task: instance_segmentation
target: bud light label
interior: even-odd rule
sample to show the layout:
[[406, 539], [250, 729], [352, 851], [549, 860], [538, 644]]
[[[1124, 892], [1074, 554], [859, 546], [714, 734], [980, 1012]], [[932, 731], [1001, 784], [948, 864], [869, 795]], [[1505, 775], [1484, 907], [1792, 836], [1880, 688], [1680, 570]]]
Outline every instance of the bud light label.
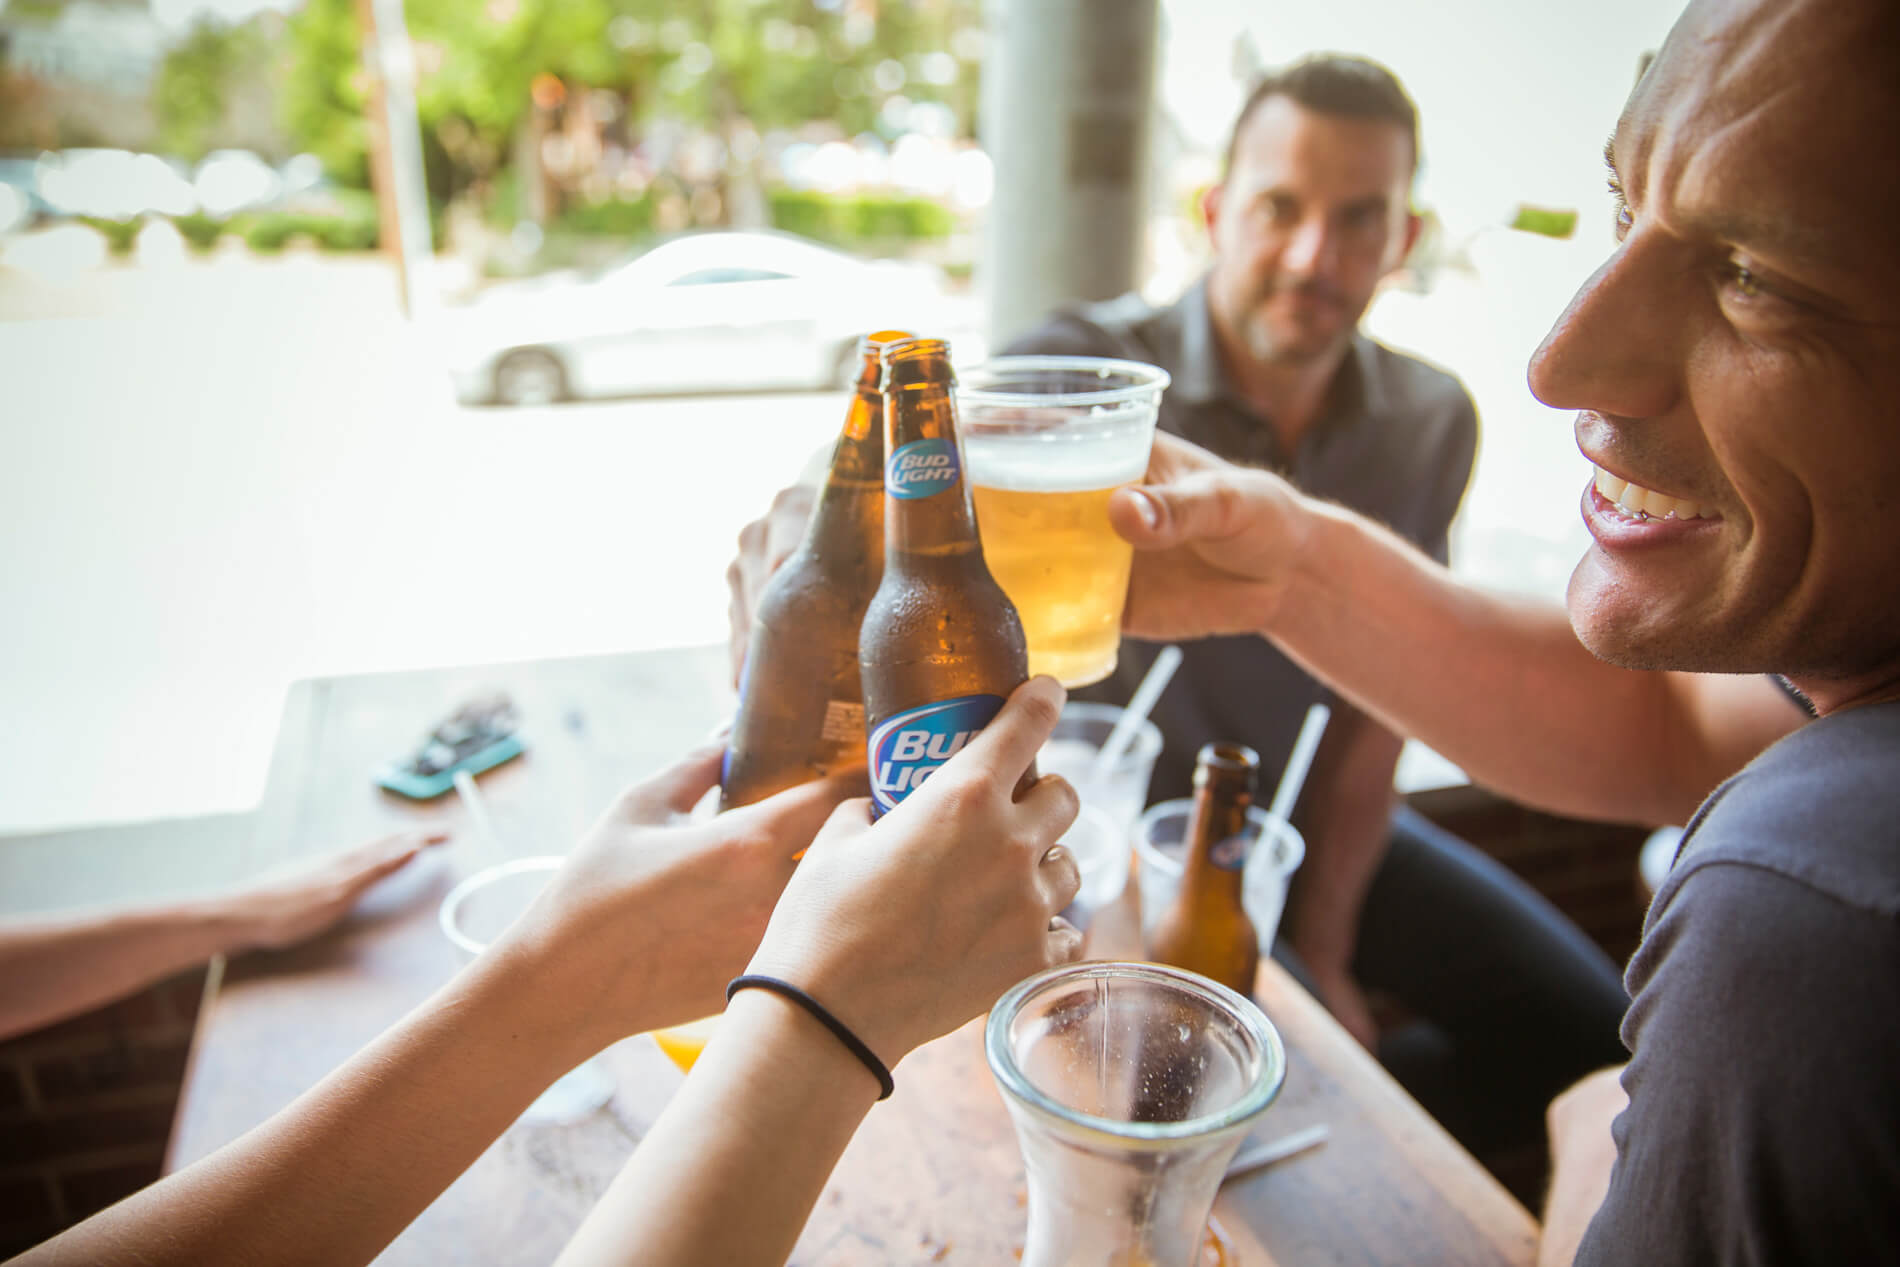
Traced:
[[874, 817], [883, 815], [924, 782], [941, 765], [962, 748], [996, 716], [1005, 702], [1001, 696], [973, 695], [933, 703], [902, 712], [880, 724], [868, 737], [867, 749]]
[[959, 478], [960, 470], [955, 446], [944, 439], [928, 438], [899, 446], [886, 463], [885, 488], [891, 496], [905, 500], [925, 498], [954, 486]]
[[1237, 834], [1224, 838], [1209, 849], [1208, 858], [1217, 867], [1223, 870], [1234, 871], [1243, 869], [1250, 851], [1250, 840], [1245, 834]]

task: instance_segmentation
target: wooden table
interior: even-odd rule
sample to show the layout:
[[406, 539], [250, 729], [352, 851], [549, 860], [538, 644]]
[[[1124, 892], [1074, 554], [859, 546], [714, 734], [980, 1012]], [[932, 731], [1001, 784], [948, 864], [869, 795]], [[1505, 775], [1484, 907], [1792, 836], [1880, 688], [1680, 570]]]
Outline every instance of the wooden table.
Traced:
[[[562, 853], [623, 785], [678, 755], [731, 709], [723, 648], [696, 648], [620, 656], [305, 681], [292, 690], [259, 817], [254, 852], [261, 861], [287, 860], [398, 827], [430, 823], [465, 826], [456, 797], [418, 806], [376, 790], [369, 773], [464, 699], [486, 688], [508, 690], [520, 709], [528, 756], [481, 777], [486, 802], [508, 853]], [[1534, 1259], [1536, 1227], [1527, 1213], [1415, 1105], [1297, 984], [1267, 960], [1255, 994], [1286, 1040], [1290, 1063], [1283, 1093], [1254, 1132], [1261, 1139], [1324, 1121], [1332, 1133], [1324, 1148], [1227, 1185], [1215, 1210], [1249, 1267], [1313, 1264], [1520, 1264]], [[289, 952], [251, 956], [230, 965], [204, 1007], [170, 1151], [170, 1166], [188, 1165], [269, 1116], [416, 1004], [458, 967], [436, 925], [435, 908], [453, 882], [496, 859], [465, 829], [452, 844], [389, 883], [337, 932]], [[792, 1261], [799, 1264], [1013, 1263], [1024, 1229], [1022, 1166], [1010, 1125], [982, 1057], [980, 1020], [914, 1053], [897, 1069], [898, 1094], [869, 1115], [822, 1195]], [[646, 1038], [631, 1038], [604, 1055], [619, 1088], [608, 1108], [573, 1126], [515, 1125], [404, 1233], [379, 1261], [432, 1265], [549, 1262], [658, 1113], [680, 1077]]]

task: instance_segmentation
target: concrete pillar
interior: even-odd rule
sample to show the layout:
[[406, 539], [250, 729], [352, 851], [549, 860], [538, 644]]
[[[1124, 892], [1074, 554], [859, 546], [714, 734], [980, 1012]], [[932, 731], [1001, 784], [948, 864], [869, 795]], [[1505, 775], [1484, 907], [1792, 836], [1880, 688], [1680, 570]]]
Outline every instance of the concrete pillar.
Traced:
[[990, 342], [994, 348], [1036, 324], [1061, 303], [1111, 298], [1136, 287], [1142, 260], [1159, 0], [989, 0], [980, 130], [996, 176], [978, 279], [985, 294]]

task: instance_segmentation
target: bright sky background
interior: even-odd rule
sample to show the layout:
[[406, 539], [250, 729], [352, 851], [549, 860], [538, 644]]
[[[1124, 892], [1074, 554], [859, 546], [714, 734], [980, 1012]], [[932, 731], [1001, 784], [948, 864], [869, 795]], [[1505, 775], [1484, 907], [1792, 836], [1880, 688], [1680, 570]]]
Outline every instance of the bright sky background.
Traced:
[[1384, 63], [1404, 82], [1420, 109], [1425, 163], [1419, 191], [1421, 204], [1436, 208], [1456, 239], [1482, 225], [1505, 221], [1520, 202], [1579, 209], [1609, 225], [1601, 152], [1635, 76], [1641, 54], [1659, 47], [1681, 7], [1666, 0], [1309, 0], [1163, 0], [1164, 42], [1159, 79], [1167, 106], [1192, 137], [1218, 150], [1241, 100], [1242, 86], [1232, 73], [1234, 40], [1245, 30], [1268, 67], [1319, 49], [1361, 54]]

